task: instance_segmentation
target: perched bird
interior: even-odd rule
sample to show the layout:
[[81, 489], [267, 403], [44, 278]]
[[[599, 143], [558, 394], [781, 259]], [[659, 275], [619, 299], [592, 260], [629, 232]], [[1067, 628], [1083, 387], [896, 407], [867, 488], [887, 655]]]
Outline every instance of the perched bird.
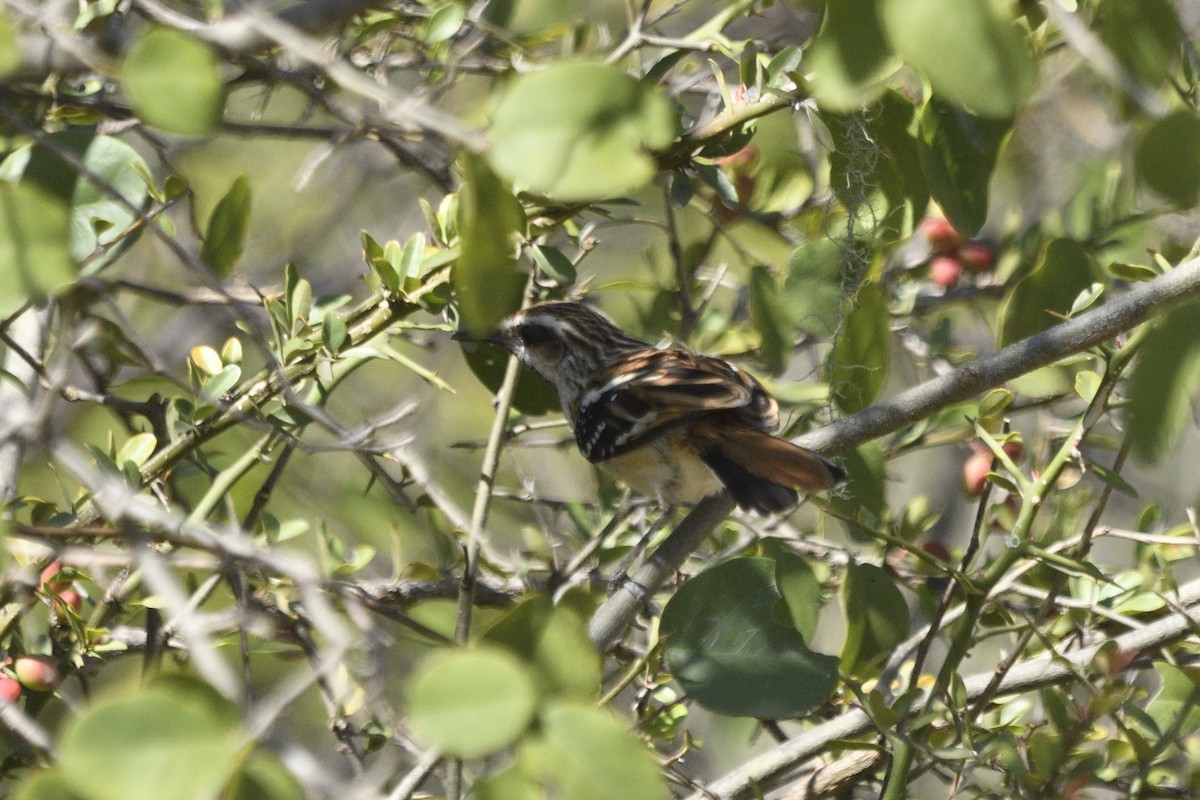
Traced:
[[576, 302], [548, 302], [534, 305], [504, 319], [494, 334], [476, 338], [460, 331], [454, 338], [498, 343], [553, 385], [582, 454], [636, 491], [655, 497], [668, 506], [697, 500], [726, 488], [741, 508], [769, 515], [794, 508], [800, 491], [812, 493], [831, 488], [845, 478], [844, 470], [813, 452], [771, 435], [778, 426], [778, 404], [757, 380], [727, 361], [677, 348], [659, 349], [626, 333], [598, 310]]

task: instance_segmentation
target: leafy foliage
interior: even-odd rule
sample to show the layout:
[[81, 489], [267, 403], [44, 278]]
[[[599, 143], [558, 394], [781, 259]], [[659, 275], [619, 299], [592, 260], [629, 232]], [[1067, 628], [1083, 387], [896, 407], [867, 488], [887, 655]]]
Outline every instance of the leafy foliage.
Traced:
[[[813, 792], [842, 796], [1183, 797], [1200, 792], [1195, 624], [1194, 424], [1200, 260], [1191, 237], [1200, 190], [1197, 71], [1189, 2], [1115, 0], [1038, 4], [1001, 0], [631, 3], [296, 2], [270, 5], [92, 1], [74, 4], [0, 3], [0, 496], [5, 504], [0, 602], [0, 720], [6, 731], [0, 790], [22, 800], [468, 796], [491, 800], [627, 800]], [[678, 522], [580, 459], [548, 385], [522, 372], [513, 389], [505, 351], [483, 342], [449, 343], [455, 331], [483, 338], [524, 302], [569, 298], [596, 302], [636, 337], [724, 356], [770, 385], [787, 435], [820, 447], [849, 473], [844, 486], [778, 518], [760, 519], [707, 499]], [[761, 758], [745, 734], [758, 726], [785, 740]], [[839, 767], [816, 775], [817, 755]]]

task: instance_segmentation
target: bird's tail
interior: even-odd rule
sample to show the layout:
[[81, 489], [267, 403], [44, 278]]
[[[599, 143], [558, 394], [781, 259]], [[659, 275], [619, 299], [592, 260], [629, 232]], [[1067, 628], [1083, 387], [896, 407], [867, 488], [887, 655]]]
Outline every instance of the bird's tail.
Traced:
[[831, 488], [844, 480], [847, 474], [841, 468], [815, 453], [762, 431], [744, 426], [725, 428], [714, 425], [693, 431], [697, 448], [704, 463], [713, 471], [741, 508], [765, 514], [781, 513], [796, 506], [799, 491], [810, 494]]

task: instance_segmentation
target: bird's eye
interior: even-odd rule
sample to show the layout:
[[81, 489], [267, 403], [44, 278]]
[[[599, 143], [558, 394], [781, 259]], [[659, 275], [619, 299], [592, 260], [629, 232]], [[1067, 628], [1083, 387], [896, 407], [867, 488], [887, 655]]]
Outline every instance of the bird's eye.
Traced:
[[545, 347], [554, 343], [556, 339], [554, 331], [548, 326], [537, 323], [527, 323], [520, 326], [517, 332], [523, 344], [528, 349]]

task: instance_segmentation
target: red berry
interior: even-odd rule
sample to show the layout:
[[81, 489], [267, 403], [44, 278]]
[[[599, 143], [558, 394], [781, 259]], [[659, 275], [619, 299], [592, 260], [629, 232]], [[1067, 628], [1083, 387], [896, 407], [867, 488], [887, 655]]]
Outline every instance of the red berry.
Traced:
[[64, 617], [67, 606], [77, 614], [82, 606], [82, 598], [74, 589], [64, 589], [55, 596], [52, 600], [53, 610], [58, 617]]
[[52, 691], [62, 682], [56, 661], [51, 657], [43, 655], [21, 656], [14, 661], [14, 671], [22, 686], [33, 691]]
[[1023, 461], [1025, 457], [1025, 450], [1023, 444], [1019, 441], [1015, 440], [1011, 440], [1002, 444], [1002, 449], [1007, 456], [1015, 463], [1019, 463]]
[[964, 490], [968, 496], [977, 497], [982, 493], [986, 483], [986, 476], [991, 471], [992, 457], [991, 452], [975, 452], [964, 462], [962, 478]]
[[942, 542], [935, 540], [928, 540], [919, 544], [920, 549], [932, 556], [944, 562], [950, 563], [951, 555], [947, 547]]
[[995, 268], [996, 260], [996, 253], [994, 248], [985, 242], [975, 241], [970, 241], [963, 244], [958, 248], [957, 255], [967, 269], [975, 273], [988, 272]]
[[70, 580], [55, 579], [61, 571], [62, 567], [61, 562], [55, 560], [42, 569], [39, 578], [39, 585], [45, 591], [52, 593], [59, 593], [70, 587]]
[[930, 279], [937, 285], [945, 289], [953, 288], [958, 282], [963, 272], [963, 266], [957, 258], [950, 256], [937, 256], [930, 262]]
[[961, 236], [947, 219], [936, 217], [926, 217], [920, 224], [919, 231], [926, 238], [934, 254], [945, 254], [957, 249], [963, 240]]
[[0, 701], [11, 703], [17, 702], [20, 698], [22, 690], [20, 683], [13, 678], [6, 676], [0, 676]]

